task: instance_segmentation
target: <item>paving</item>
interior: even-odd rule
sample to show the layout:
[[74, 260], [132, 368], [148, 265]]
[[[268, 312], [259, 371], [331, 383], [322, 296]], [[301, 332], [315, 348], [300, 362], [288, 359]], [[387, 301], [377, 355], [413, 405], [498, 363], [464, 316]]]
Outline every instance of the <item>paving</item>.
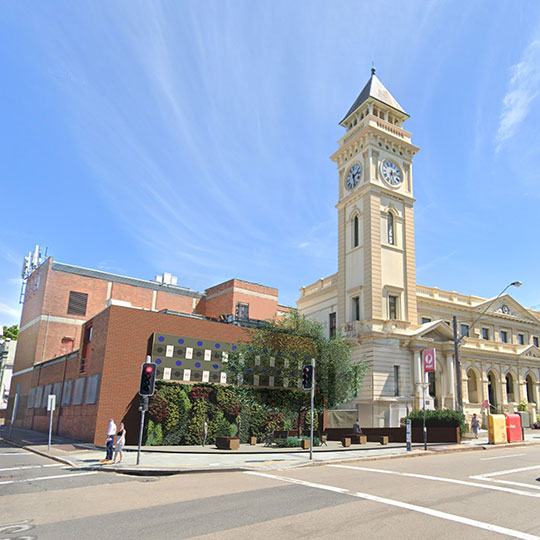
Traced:
[[[196, 447], [192, 446], [142, 447], [139, 466], [137, 463], [137, 446], [126, 446], [122, 463], [118, 464], [105, 464], [101, 463], [105, 455], [105, 448], [54, 435], [48, 449], [48, 437], [46, 433], [20, 429], [2, 427], [0, 434], [4, 441], [82, 470], [94, 470], [153, 476], [170, 474], [246, 470], [263, 470], [282, 469], [341, 462], [362, 459], [372, 460], [402, 456], [416, 456], [441, 452], [450, 452], [499, 448], [503, 445], [488, 445], [487, 432], [481, 432], [479, 439], [465, 438], [461, 444], [430, 443], [426, 452], [423, 444], [414, 443], [410, 452], [404, 443], [391, 443], [384, 445], [374, 442], [344, 448], [338, 441], [328, 441], [327, 445], [313, 448], [313, 460], [309, 460], [309, 451], [298, 449], [268, 447], [261, 443], [253, 446], [243, 443], [237, 451], [218, 450], [215, 446]], [[509, 446], [540, 444], [540, 430], [525, 430], [525, 442], [509, 443]]]

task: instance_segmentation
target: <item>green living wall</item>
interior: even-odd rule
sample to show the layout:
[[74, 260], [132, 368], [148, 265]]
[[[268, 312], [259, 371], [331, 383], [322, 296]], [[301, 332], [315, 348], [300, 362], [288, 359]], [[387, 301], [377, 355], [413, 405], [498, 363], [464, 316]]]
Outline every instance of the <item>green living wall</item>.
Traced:
[[[238, 436], [241, 443], [247, 443], [252, 436], [263, 442], [266, 433], [276, 430], [296, 430], [299, 421], [302, 433], [308, 431], [310, 418], [307, 409], [309, 402], [309, 393], [294, 390], [238, 387], [217, 385], [207, 383], [191, 385], [172, 382], [156, 381], [156, 394], [150, 399], [147, 423], [144, 438], [144, 445], [201, 445], [203, 425], [206, 418], [208, 425], [207, 444], [214, 444], [216, 436]], [[317, 429], [317, 414], [314, 429]]]

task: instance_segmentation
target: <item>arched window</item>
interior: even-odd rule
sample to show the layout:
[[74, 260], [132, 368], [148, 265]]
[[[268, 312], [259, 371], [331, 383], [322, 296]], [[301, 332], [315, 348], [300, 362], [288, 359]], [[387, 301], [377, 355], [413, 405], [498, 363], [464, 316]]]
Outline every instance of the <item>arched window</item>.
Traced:
[[511, 372], [506, 373], [506, 386], [507, 400], [509, 403], [515, 401], [514, 392], [514, 378]]
[[530, 374], [526, 376], [526, 383], [527, 401], [530, 403], [536, 403], [535, 395], [533, 389], [533, 384], [534, 386], [533, 380]]
[[353, 247], [357, 247], [359, 244], [359, 221], [358, 216], [355, 216], [353, 222]]
[[467, 373], [468, 383], [468, 387], [469, 403], [480, 403], [478, 392], [477, 376], [473, 369], [469, 369]]
[[395, 245], [394, 222], [394, 217], [392, 213], [393, 212], [388, 212], [387, 217], [387, 230], [388, 244], [393, 245]]

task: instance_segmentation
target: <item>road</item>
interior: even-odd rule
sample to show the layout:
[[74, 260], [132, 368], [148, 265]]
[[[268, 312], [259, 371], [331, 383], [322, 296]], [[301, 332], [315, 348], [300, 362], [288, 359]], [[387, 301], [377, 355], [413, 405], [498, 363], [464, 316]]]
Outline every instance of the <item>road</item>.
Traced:
[[77, 471], [14, 447], [0, 444], [0, 539], [66, 539], [220, 538], [224, 539], [255, 538], [322, 538], [343, 537], [369, 539], [470, 539], [505, 538], [540, 539], [540, 447], [534, 446], [379, 460], [366, 460], [313, 467], [255, 472], [188, 474], [157, 478], [127, 476], [91, 471]]

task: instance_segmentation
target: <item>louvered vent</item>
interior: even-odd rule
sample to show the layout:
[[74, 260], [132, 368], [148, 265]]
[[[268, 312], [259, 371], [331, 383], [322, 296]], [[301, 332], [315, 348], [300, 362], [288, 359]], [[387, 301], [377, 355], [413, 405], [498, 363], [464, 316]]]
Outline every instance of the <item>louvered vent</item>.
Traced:
[[86, 311], [88, 296], [88, 294], [74, 291], [70, 291], [69, 296], [69, 300], [67, 313], [73, 315], [86, 316]]

